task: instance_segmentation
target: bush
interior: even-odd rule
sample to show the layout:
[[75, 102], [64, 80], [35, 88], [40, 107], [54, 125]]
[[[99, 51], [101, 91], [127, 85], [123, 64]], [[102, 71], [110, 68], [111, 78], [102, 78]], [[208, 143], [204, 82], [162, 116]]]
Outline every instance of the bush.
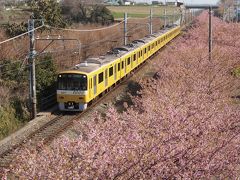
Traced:
[[9, 37], [13, 37], [21, 34], [27, 32], [28, 28], [28, 24], [23, 22], [19, 24], [15, 23], [11, 24], [9, 22], [6, 26], [6, 32]]
[[90, 22], [97, 23], [101, 23], [102, 25], [107, 24], [109, 24], [113, 22], [114, 20], [114, 18], [109, 9], [108, 10], [105, 6], [101, 5], [96, 5], [92, 7], [90, 20], [92, 21]]
[[36, 75], [37, 93], [38, 105], [40, 105], [41, 100], [46, 97], [50, 95], [55, 93], [56, 89], [56, 77], [57, 71], [56, 67], [53, 62], [53, 60], [51, 56], [48, 55], [40, 59], [38, 59], [39, 63], [36, 67]]
[[3, 60], [1, 64], [0, 65], [0, 72], [4, 72], [3, 73], [0, 78], [6, 81], [14, 81], [18, 82], [19, 79], [21, 79], [21, 81], [25, 81], [28, 79], [23, 79], [23, 75], [26, 75], [26, 72], [22, 73], [21, 68], [22, 62], [20, 61], [13, 60], [7, 59], [9, 60]]
[[62, 16], [61, 12], [61, 8], [59, 4], [56, 0], [34, 0], [30, 3], [34, 16], [34, 18], [39, 19], [44, 19], [46, 24], [56, 27], [66, 27], [66, 25], [67, 25]]
[[6, 105], [8, 106], [2, 107], [4, 106], [0, 106], [0, 139], [3, 139], [4, 137], [17, 130], [23, 123], [21, 122], [15, 117], [16, 111], [12, 106]]
[[[27, 88], [28, 90], [27, 83], [28, 79], [27, 78], [27, 71], [19, 73], [19, 69], [21, 66], [21, 62], [14, 62], [14, 63], [10, 60], [4, 60], [2, 64], [4, 64], [0, 69], [3, 73], [0, 80], [0, 102], [1, 100], [0, 107], [0, 139], [6, 136], [15, 131], [20, 127], [27, 121], [29, 120], [29, 113], [27, 107], [28, 101], [27, 97], [28, 95]], [[56, 69], [55, 64], [54, 66], [52, 57], [48, 55], [42, 58], [36, 59], [36, 72], [37, 94], [38, 102], [40, 103], [42, 98], [47, 96], [50, 94], [55, 93], [55, 89]]]

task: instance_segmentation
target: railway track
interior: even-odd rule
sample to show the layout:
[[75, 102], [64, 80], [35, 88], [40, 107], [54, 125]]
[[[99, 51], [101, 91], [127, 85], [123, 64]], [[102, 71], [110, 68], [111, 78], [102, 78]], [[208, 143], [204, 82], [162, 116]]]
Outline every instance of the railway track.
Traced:
[[[55, 138], [59, 136], [73, 125], [75, 120], [78, 120], [86, 114], [90, 112], [93, 108], [95, 106], [101, 101], [103, 101], [109, 94], [114, 93], [115, 90], [123, 84], [127, 82], [134, 74], [140, 70], [160, 52], [158, 51], [153, 55], [146, 61], [136, 68], [134, 71], [127, 75], [127, 76], [114, 86], [109, 89], [106, 93], [102, 94], [101, 94], [100, 98], [96, 99], [86, 110], [80, 113], [75, 113], [61, 114], [54, 118], [34, 132], [28, 136], [22, 141], [4, 151], [0, 151], [0, 167], [9, 167], [10, 163], [13, 162], [14, 158], [17, 154], [16, 150], [24, 145], [28, 142], [30, 142], [31, 146], [37, 147], [40, 141], [41, 142], [46, 145], [50, 144]], [[159, 50], [166, 48], [164, 47]]]
[[113, 87], [106, 93], [101, 95], [101, 97], [95, 100], [85, 111], [78, 113], [69, 113], [61, 114], [54, 118], [44, 125], [42, 127], [25, 138], [25, 140], [10, 148], [0, 154], [0, 167], [9, 167], [9, 166], [13, 161], [17, 154], [16, 150], [21, 147], [22, 147], [28, 142], [30, 142], [31, 146], [37, 147], [40, 141], [41, 142], [46, 145], [50, 144], [55, 138], [59, 136], [65, 131], [72, 126], [75, 120], [78, 120], [86, 114], [90, 112], [94, 106], [95, 107], [100, 102], [104, 100], [104, 98], [108, 96], [109, 94], [114, 93], [115, 88], [116, 89], [126, 82], [137, 72], [144, 67], [146, 63], [155, 56], [154, 54], [147, 62], [146, 62], [137, 68], [135, 70], [133, 73], [127, 75], [126, 77]]

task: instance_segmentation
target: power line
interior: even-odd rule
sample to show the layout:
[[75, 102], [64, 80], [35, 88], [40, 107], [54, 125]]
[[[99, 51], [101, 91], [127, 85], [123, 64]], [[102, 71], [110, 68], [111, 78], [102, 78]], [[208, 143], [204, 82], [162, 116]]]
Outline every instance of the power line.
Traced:
[[[49, 26], [43, 25], [27, 32], [1, 42], [0, 43], [1, 44], [5, 43], [18, 38], [27, 34], [34, 31], [35, 30], [39, 29], [45, 26], [45, 27], [49, 27], [57, 29], [60, 29], [68, 31], [83, 32], [91, 32], [96, 31], [103, 30], [117, 26], [123, 23], [124, 21], [121, 22], [112, 26], [107, 27], [103, 28], [94, 29], [90, 30], [85, 30], [69, 29], [57, 28]], [[116, 39], [117, 39], [123, 35], [119, 35], [118, 34], [122, 32], [117, 32], [111, 35], [113, 36], [107, 36], [106, 38], [99, 41], [93, 42], [89, 44], [84, 46], [83, 48], [88, 49], [92, 48], [91, 47], [91, 46], [93, 47], [102, 42], [104, 42], [108, 41], [113, 38]], [[17, 68], [14, 70], [8, 70], [6, 71], [2, 74], [0, 75], [4, 75], [10, 72], [14, 72], [19, 69], [24, 69], [30, 66], [26, 66], [24, 67]], [[142, 28], [143, 25], [139, 25], [139, 27], [134, 26], [134, 27], [129, 28], [128, 32], [131, 33], [135, 30], [138, 29]], [[51, 60], [47, 60], [45, 61], [43, 61], [36, 64], [39, 65], [50, 61]], [[0, 67], [6, 66], [10, 64], [7, 63], [5, 64], [1, 64]], [[18, 61], [10, 62], [12, 63], [16, 63], [22, 61], [20, 60]], [[141, 18], [141, 19], [145, 19], [149, 18], [149, 16], [145, 18]], [[133, 19], [135, 18], [130, 18]], [[129, 17], [128, 19], [130, 19]], [[136, 24], [138, 24], [137, 22]], [[116, 36], [117, 34], [118, 36]]]
[[39, 29], [45, 26], [43, 25], [40, 26], [34, 29], [21, 34], [12, 38], [5, 40], [1, 42], [0, 41], [0, 45], [7, 42], [11, 41], [18, 38], [28, 34], [29, 33]]
[[104, 30], [112, 28], [121, 24], [125, 21], [124, 20], [119, 23], [115, 24], [114, 25], [102, 28], [90, 29], [82, 30], [78, 29], [74, 29], [60, 28], [47, 25], [45, 25], [46, 27], [54, 29], [66, 31], [79, 32], [91, 32]]

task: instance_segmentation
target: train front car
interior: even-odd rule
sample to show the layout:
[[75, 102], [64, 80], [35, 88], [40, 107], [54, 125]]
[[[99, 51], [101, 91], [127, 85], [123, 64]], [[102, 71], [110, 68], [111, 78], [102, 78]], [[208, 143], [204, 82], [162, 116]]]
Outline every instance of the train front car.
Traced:
[[86, 109], [87, 107], [87, 94], [88, 96], [87, 81], [88, 79], [86, 74], [69, 72], [63, 72], [65, 73], [60, 73], [58, 76], [57, 98], [58, 106], [59, 106], [59, 110], [64, 111], [82, 111]]

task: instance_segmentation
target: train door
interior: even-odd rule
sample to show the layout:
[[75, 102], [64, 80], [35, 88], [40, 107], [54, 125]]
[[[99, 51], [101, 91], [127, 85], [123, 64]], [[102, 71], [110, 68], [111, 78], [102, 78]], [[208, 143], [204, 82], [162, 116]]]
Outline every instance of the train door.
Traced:
[[125, 70], [124, 63], [126, 61], [121, 59], [121, 75], [120, 76], [121, 78], [124, 77], [125, 73], [124, 74]]
[[126, 74], [127, 66], [127, 60], [125, 58], [124, 65], [124, 74]]
[[117, 64], [115, 64], [114, 67], [114, 79], [116, 82], [117, 76]]
[[94, 94], [95, 96], [97, 93], [97, 76], [96, 74], [93, 78], [93, 82]]
[[131, 62], [131, 71], [133, 69], [134, 57], [135, 53], [131, 58], [130, 62], [131, 60], [130, 64]]
[[143, 50], [144, 52], [143, 53], [143, 57], [145, 61], [147, 58], [147, 47], [146, 46]]
[[105, 72], [105, 87], [109, 86], [108, 85], [108, 69], [106, 69]]
[[139, 50], [137, 53], [137, 58], [136, 56], [137, 60], [137, 66], [139, 64], [140, 52]]
[[90, 78], [89, 83], [89, 89], [88, 87], [89, 91], [88, 89], [89, 95], [90, 100], [92, 96], [92, 78]]

